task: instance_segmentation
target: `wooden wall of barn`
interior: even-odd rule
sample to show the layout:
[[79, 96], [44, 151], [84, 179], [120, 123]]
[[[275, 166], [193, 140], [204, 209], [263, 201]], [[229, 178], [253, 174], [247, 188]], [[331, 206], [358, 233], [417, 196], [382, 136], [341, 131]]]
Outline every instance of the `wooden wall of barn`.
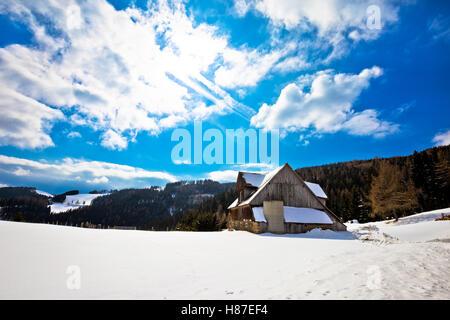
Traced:
[[261, 222], [257, 222], [249, 220], [236, 220], [230, 219], [228, 223], [228, 227], [235, 230], [239, 230], [246, 231], [258, 234], [267, 232], [267, 223]]
[[252, 210], [250, 206], [245, 206], [243, 207], [238, 207], [232, 208], [230, 214], [232, 219], [235, 220], [250, 220], [254, 221], [254, 218]]
[[[339, 225], [335, 224], [311, 224], [289, 223], [285, 223], [285, 229], [284, 233], [289, 234], [293, 234], [304, 233], [312, 230], [316, 228], [319, 228], [323, 230], [344, 231], [340, 229]], [[230, 219], [228, 223], [228, 227], [232, 229], [237, 230], [246, 231], [258, 234], [268, 232], [268, 224], [263, 222], [256, 222], [249, 220], [236, 220]]]
[[319, 228], [323, 230], [343, 231], [339, 224], [333, 223], [335, 224], [311, 224], [291, 223], [285, 223], [285, 233], [303, 233], [308, 232], [314, 229]]

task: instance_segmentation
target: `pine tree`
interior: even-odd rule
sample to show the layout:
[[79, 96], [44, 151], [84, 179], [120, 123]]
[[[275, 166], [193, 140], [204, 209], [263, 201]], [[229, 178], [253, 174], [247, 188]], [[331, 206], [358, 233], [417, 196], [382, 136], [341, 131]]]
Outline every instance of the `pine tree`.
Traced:
[[381, 161], [378, 175], [372, 182], [368, 199], [372, 209], [371, 217], [378, 216], [384, 219], [393, 215], [397, 221], [398, 219], [398, 212], [403, 212], [417, 208], [417, 192], [411, 180], [409, 179], [405, 179], [406, 174], [395, 166], [386, 161]]
[[450, 192], [450, 164], [448, 159], [442, 158], [435, 162], [434, 169], [434, 175], [435, 179], [434, 184], [436, 192], [437, 201], [444, 207], [448, 206], [449, 202]]

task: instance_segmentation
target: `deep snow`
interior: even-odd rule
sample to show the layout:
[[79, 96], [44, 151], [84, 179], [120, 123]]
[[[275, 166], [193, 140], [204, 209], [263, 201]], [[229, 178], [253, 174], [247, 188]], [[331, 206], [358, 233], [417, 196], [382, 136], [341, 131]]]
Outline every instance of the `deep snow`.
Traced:
[[395, 239], [415, 242], [428, 241], [436, 239], [450, 239], [450, 221], [435, 221], [435, 219], [441, 217], [442, 214], [449, 215], [450, 213], [450, 208], [446, 208], [417, 214], [401, 218], [396, 222], [393, 220], [371, 223], [360, 225], [350, 224], [346, 224], [349, 231], [354, 231], [358, 232], [362, 229], [370, 229], [376, 233], [387, 234]]
[[[293, 235], [253, 234], [239, 231], [207, 232], [161, 232], [87, 229], [49, 225], [0, 221], [0, 299], [39, 299], [194, 299], [450, 299], [450, 274], [449, 270], [450, 248], [450, 221], [434, 221], [441, 211], [426, 213], [405, 218], [396, 223], [352, 224], [347, 232], [339, 232], [315, 230], [305, 234]], [[73, 266], [80, 271], [80, 288], [69, 290], [66, 282], [72, 278]]]

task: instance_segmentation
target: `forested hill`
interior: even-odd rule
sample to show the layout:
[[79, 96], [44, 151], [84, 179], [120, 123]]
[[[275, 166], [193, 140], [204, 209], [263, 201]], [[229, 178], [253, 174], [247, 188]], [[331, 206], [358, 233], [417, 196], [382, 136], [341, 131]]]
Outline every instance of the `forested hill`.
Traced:
[[[198, 181], [182, 181], [174, 183], [168, 183], [165, 188], [153, 187], [142, 189], [134, 189], [112, 190], [107, 195], [94, 199], [90, 206], [86, 206], [56, 214], [51, 214], [49, 204], [63, 202], [68, 194], [78, 194], [78, 190], [73, 190], [57, 195], [51, 198], [38, 194], [35, 188], [29, 187], [10, 187], [0, 188], [0, 219], [31, 222], [54, 223], [69, 225], [79, 225], [88, 223], [92, 225], [102, 225], [102, 227], [119, 226], [134, 226], [144, 229], [166, 230], [174, 228], [183, 212], [201, 205], [204, 201], [233, 188], [235, 183], [221, 183], [210, 180], [200, 180]], [[204, 202], [214, 204], [215, 200]], [[100, 193], [95, 190], [90, 193]]]
[[327, 206], [345, 221], [352, 219], [356, 219], [363, 222], [375, 219], [399, 216], [410, 213], [450, 207], [450, 146], [445, 146], [428, 149], [409, 156], [387, 158], [383, 159], [376, 158], [371, 160], [358, 160], [333, 164], [302, 168], [296, 170], [304, 180], [319, 183], [328, 196]]
[[[373, 221], [393, 217], [412, 214], [416, 212], [450, 207], [449, 191], [450, 179], [450, 146], [433, 148], [404, 157], [395, 157], [383, 159], [362, 160], [345, 162], [314, 167], [302, 168], [296, 170], [304, 180], [319, 183], [324, 189], [328, 196], [327, 206], [345, 221], [356, 219], [361, 222]], [[222, 211], [238, 196], [234, 190], [229, 190], [206, 200], [196, 208], [183, 213], [179, 216], [176, 228], [180, 230], [220, 230], [224, 225]]]
[[[165, 188], [155, 187], [143, 189], [126, 189], [118, 191], [111, 190], [109, 195], [93, 199], [92, 205], [58, 214], [51, 214], [48, 205], [58, 199], [61, 194], [50, 199], [37, 193], [34, 188], [0, 188], [0, 219], [73, 225], [89, 224], [105, 226], [135, 226], [142, 229], [167, 230], [219, 230], [226, 225], [226, 208], [237, 196], [233, 183], [223, 184], [209, 180], [194, 182], [185, 181], [167, 184]], [[409, 156], [344, 162], [314, 167], [302, 168], [296, 170], [304, 180], [320, 184], [328, 196], [327, 206], [345, 221], [356, 219], [361, 222], [401, 216], [417, 212], [450, 207], [450, 146], [429, 149]]]

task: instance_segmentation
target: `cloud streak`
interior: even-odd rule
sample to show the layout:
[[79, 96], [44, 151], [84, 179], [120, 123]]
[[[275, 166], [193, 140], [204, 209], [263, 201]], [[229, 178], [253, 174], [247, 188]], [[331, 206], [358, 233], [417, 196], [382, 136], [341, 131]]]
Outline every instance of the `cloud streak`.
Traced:
[[179, 180], [175, 176], [169, 173], [161, 171], [151, 171], [126, 165], [117, 164], [99, 161], [91, 161], [79, 159], [67, 158], [57, 161], [52, 162], [31, 160], [27, 159], [0, 155], [0, 169], [3, 177], [11, 177], [18, 181], [17, 179], [26, 177], [27, 181], [64, 183], [71, 182], [94, 184], [99, 184], [107, 186], [111, 184], [111, 186], [121, 185], [130, 187], [140, 185], [148, 185], [150, 181], [158, 181], [173, 182]]
[[439, 146], [445, 146], [450, 144], [450, 130], [447, 131], [442, 133], [437, 134], [433, 139], [433, 142], [437, 144], [434, 145]]

